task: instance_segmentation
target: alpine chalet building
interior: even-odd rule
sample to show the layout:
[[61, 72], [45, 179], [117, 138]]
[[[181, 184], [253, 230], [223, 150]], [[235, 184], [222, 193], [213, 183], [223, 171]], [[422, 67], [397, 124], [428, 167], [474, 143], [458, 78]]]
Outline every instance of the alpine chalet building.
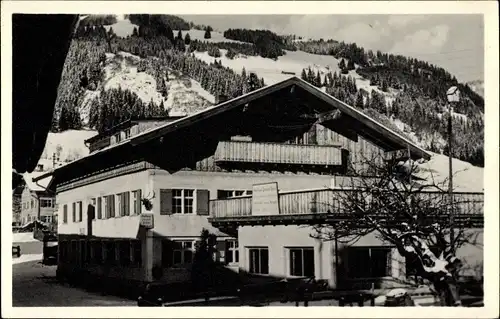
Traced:
[[[150, 282], [153, 278], [153, 268], [161, 269], [161, 280], [166, 282], [189, 281], [195, 243], [204, 227], [217, 236], [217, 259], [236, 272], [281, 278], [313, 275], [318, 279], [326, 279], [331, 287], [337, 287], [339, 268], [335, 263], [335, 244], [311, 238], [306, 218], [311, 212], [311, 199], [328, 195], [329, 188], [339, 184], [349, 175], [348, 166], [371, 154], [392, 156], [402, 150], [413, 159], [430, 159], [430, 154], [413, 143], [351, 107], [298, 78], [294, 77], [221, 103], [187, 117], [159, 119], [155, 121], [137, 120], [127, 121], [87, 141], [91, 151], [89, 155], [51, 171], [57, 191], [59, 250], [58, 273], [63, 274], [84, 272], [105, 280], [113, 279], [131, 284]], [[377, 277], [387, 279], [404, 277], [404, 262], [395, 249], [368, 235], [352, 246], [343, 262], [345, 269], [341, 274], [355, 280]], [[252, 208], [253, 189], [276, 196], [278, 208], [267, 205]], [[483, 209], [481, 204], [476, 213], [481, 217]], [[482, 193], [468, 195], [482, 199]], [[366, 270], [366, 264], [377, 266]]]

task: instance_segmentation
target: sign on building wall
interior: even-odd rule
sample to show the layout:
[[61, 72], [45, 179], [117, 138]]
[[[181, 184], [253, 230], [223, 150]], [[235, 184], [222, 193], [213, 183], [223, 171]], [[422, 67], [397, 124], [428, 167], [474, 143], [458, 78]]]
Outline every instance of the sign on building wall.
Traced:
[[148, 229], [150, 229], [154, 228], [154, 215], [153, 213], [145, 212], [140, 215], [140, 225]]
[[252, 215], [279, 215], [278, 185], [277, 182], [271, 182], [273, 183], [255, 184], [253, 185], [252, 202]]

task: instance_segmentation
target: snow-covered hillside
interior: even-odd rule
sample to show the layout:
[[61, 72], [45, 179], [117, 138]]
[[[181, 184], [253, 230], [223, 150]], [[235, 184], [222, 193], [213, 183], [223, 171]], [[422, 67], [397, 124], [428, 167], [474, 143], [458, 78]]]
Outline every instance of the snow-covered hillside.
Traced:
[[199, 83], [184, 75], [178, 72], [169, 71], [169, 78], [166, 84], [168, 92], [168, 96], [166, 101], [156, 89], [157, 87], [155, 78], [146, 72], [138, 72], [137, 67], [140, 57], [124, 52], [120, 52], [116, 55], [108, 53], [105, 69], [104, 89], [117, 88], [127, 89], [135, 93], [146, 103], [152, 100], [157, 104], [164, 102], [166, 108], [169, 109], [171, 115], [188, 114], [198, 111], [216, 102], [215, 97], [201, 87]]
[[[148, 103], [152, 100], [158, 105], [163, 101], [166, 108], [169, 109], [170, 115], [184, 115], [193, 113], [215, 103], [215, 97], [207, 91], [203, 89], [199, 83], [186, 76], [178, 72], [169, 71], [169, 78], [166, 84], [168, 91], [168, 95], [167, 99], [163, 98], [161, 94], [156, 90], [157, 87], [155, 78], [146, 72], [138, 72], [137, 67], [141, 58], [126, 52], [118, 52], [116, 55], [111, 53], [106, 53], [104, 88], [107, 90], [113, 88], [118, 88], [127, 89], [138, 95], [143, 102]], [[93, 91], [87, 90], [80, 108], [81, 116], [84, 124], [88, 123], [91, 101], [99, 95], [99, 91]]]
[[471, 89], [484, 98], [484, 81], [480, 80], [474, 80], [476, 81], [471, 81], [467, 83]]
[[58, 133], [49, 133], [47, 139], [46, 145], [39, 162], [44, 165], [44, 169], [48, 169], [52, 168], [51, 166], [53, 154], [56, 154], [56, 159], [58, 158], [60, 162], [69, 162], [81, 157], [86, 156], [89, 152], [88, 148], [85, 145], [84, 141], [89, 138], [97, 134], [97, 132], [93, 130], [70, 130]]
[[[484, 168], [473, 166], [472, 164], [456, 159], [452, 159], [453, 175], [453, 187], [456, 192], [484, 192]], [[433, 181], [438, 184], [448, 181], [449, 173], [449, 158], [444, 155], [432, 153], [432, 157], [430, 161], [424, 163], [419, 165], [419, 177], [427, 179], [429, 181]]]
[[131, 23], [129, 19], [125, 19], [123, 15], [116, 15], [117, 19], [116, 23], [111, 25], [105, 26], [104, 26], [107, 32], [111, 28], [112, 28], [114, 33], [119, 37], [125, 37], [129, 36], [133, 34], [133, 29], [139, 27], [136, 25]]
[[[186, 34], [189, 33], [191, 41], [192, 40], [196, 40], [208, 42], [213, 43], [221, 42], [225, 42], [244, 43], [244, 42], [234, 40], [225, 38], [224, 37], [223, 33], [215, 31], [211, 31], [211, 38], [209, 39], [204, 39], [205, 31], [201, 30], [191, 29], [189, 30], [181, 30], [182, 35], [184, 38]], [[175, 36], [177, 36], [178, 32], [178, 30], [173, 30]]]

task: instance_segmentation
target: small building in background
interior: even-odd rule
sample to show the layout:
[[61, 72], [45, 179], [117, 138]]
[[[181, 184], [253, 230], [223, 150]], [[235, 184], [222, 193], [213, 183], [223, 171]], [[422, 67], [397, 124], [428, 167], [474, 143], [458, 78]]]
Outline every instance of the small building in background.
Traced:
[[32, 179], [46, 173], [42, 171], [35, 171], [32, 173], [27, 173], [23, 175], [25, 184], [21, 194], [21, 206], [20, 221], [22, 226], [35, 221], [36, 220], [50, 224], [57, 221], [57, 217], [54, 213], [56, 207], [55, 192], [49, 188], [52, 180], [51, 176], [45, 178], [39, 181], [35, 182]]

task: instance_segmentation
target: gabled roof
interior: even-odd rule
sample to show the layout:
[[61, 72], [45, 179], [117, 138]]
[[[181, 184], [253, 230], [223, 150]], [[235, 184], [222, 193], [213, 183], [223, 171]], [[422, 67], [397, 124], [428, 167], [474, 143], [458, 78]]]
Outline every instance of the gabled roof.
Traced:
[[[27, 187], [32, 191], [41, 192], [46, 192], [48, 187], [49, 188], [51, 183], [53, 179], [53, 176], [46, 176], [48, 172], [34, 172], [30, 173], [27, 173], [23, 174], [23, 179], [25, 180], [26, 186]], [[35, 182], [34, 179], [38, 181]]]
[[[191, 125], [235, 108], [285, 88], [290, 87], [295, 85], [305, 90], [319, 99], [344, 113], [365, 125], [369, 128], [380, 132], [389, 139], [403, 148], [409, 148], [412, 153], [417, 154], [426, 159], [430, 159], [431, 155], [423, 149], [411, 141], [367, 116], [353, 107], [324, 92], [320, 89], [312, 85], [297, 77], [292, 77], [283, 81], [264, 87], [211, 107], [205, 109], [191, 115], [175, 120], [133, 136], [129, 139], [102, 149], [62, 166], [58, 167], [56, 171], [67, 166], [76, 164], [86, 160], [128, 145], [134, 147], [163, 136], [166, 134]], [[52, 174], [54, 170], [37, 178], [40, 179]]]

